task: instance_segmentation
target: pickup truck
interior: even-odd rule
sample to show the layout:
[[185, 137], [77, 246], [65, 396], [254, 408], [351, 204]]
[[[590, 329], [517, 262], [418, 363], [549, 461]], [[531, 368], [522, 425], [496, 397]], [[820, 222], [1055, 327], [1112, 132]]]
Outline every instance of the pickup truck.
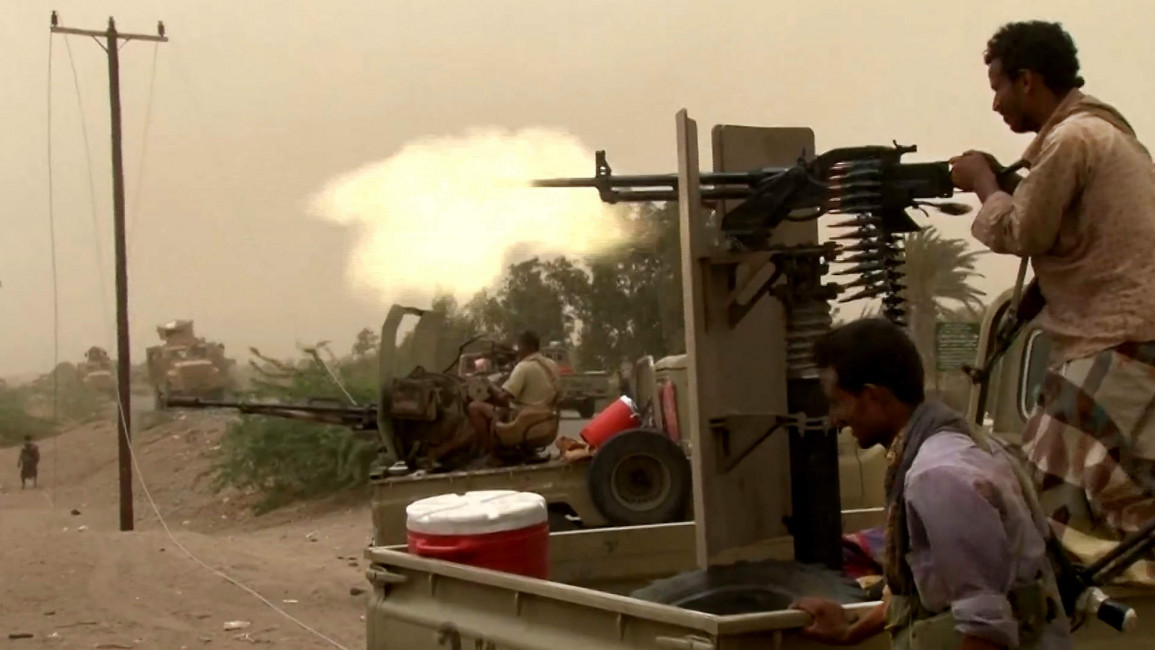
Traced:
[[[752, 614], [714, 615], [630, 596], [638, 589], [677, 574], [696, 574], [694, 522], [551, 533], [551, 580], [539, 580], [409, 555], [403, 546], [372, 546], [364, 554], [371, 564], [366, 576], [373, 588], [367, 609], [367, 647], [371, 650], [453, 648], [555, 650], [559, 648], [701, 650], [825, 647], [800, 637], [796, 631], [809, 623], [809, 615], [784, 607]], [[1021, 435], [1033, 391], [1041, 379], [1048, 352], [1045, 335], [1030, 330], [1019, 338], [997, 367], [987, 390], [972, 391], [968, 416], [1013, 443]], [[1138, 627], [1124, 634], [1092, 619], [1076, 631], [1077, 646], [1107, 650], [1137, 650], [1155, 647], [1155, 590], [1108, 588], [1108, 594], [1130, 605], [1138, 614]], [[849, 509], [843, 484], [843, 531], [855, 531], [881, 523], [880, 473], [862, 474], [860, 496], [871, 495]], [[723, 563], [772, 558], [791, 560], [790, 539], [771, 539], [732, 551]], [[983, 358], [994, 337], [996, 319], [1009, 304], [1009, 291], [994, 302], [983, 321], [978, 359]], [[845, 607], [852, 617], [877, 605], [864, 598]], [[857, 647], [886, 649], [889, 640], [882, 634]], [[784, 604], [800, 593], [782, 593]]]

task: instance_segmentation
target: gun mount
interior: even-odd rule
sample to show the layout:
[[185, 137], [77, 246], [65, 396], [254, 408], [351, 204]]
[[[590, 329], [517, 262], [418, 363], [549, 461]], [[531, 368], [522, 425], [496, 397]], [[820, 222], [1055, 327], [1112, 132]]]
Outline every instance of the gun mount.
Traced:
[[[901, 324], [905, 317], [902, 279], [902, 257], [897, 235], [920, 230], [905, 210], [928, 207], [958, 215], [971, 209], [964, 204], [932, 201], [953, 197], [954, 189], [947, 162], [903, 163], [902, 156], [917, 151], [917, 146], [889, 146], [864, 146], [833, 149], [808, 161], [803, 154], [794, 166], [761, 168], [743, 172], [700, 172], [697, 194], [705, 205], [720, 201], [742, 201], [721, 216], [718, 229], [730, 250], [764, 250], [775, 229], [785, 222], [811, 221], [827, 214], [851, 215], [853, 219], [832, 225], [851, 232], [833, 238], [837, 246], [812, 249], [807, 256], [854, 265], [836, 275], [859, 275], [858, 279], [840, 286], [841, 290], [855, 290], [841, 302], [881, 297], [884, 316]], [[596, 152], [594, 178], [537, 179], [532, 185], [545, 188], [594, 187], [605, 203], [678, 201], [680, 189], [677, 174], [614, 176], [604, 151]], [[849, 258], [835, 260], [840, 253], [854, 253]], [[793, 260], [803, 253], [797, 250], [789, 253]]]
[[[971, 207], [948, 201], [955, 193], [948, 162], [903, 163], [915, 145], [840, 147], [815, 156], [812, 130], [718, 126], [714, 132], [714, 171], [699, 170], [695, 126], [683, 110], [678, 116], [678, 172], [674, 174], [615, 176], [603, 151], [596, 152], [594, 177], [541, 179], [531, 183], [540, 188], [595, 188], [606, 203], [676, 201], [680, 210], [687, 349], [695, 363], [698, 432], [695, 441], [695, 481], [706, 481], [698, 510], [700, 566], [725, 549], [778, 533], [780, 524], [793, 536], [796, 559], [836, 566], [840, 560], [836, 437], [812, 359], [813, 343], [832, 327], [832, 303], [879, 298], [883, 317], [904, 326], [906, 321], [901, 234], [920, 230], [907, 210], [932, 208], [950, 214], [964, 214]], [[731, 526], [734, 501], [773, 503], [782, 511], [781, 524], [762, 513], [748, 526]], [[831, 225], [840, 232], [824, 243], [818, 241], [817, 221], [828, 214], [844, 217]], [[791, 505], [775, 503], [773, 489], [790, 491]], [[762, 483], [780, 481], [777, 487], [748, 487], [757, 474]], [[831, 273], [831, 264], [845, 265], [846, 269]], [[789, 457], [789, 471], [780, 465], [783, 457]], [[759, 396], [758, 383], [769, 392]]]

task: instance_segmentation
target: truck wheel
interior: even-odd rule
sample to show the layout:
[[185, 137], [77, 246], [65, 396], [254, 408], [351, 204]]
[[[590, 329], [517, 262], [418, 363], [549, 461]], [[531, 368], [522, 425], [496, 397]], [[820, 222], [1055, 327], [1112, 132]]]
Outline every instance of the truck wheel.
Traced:
[[659, 580], [631, 594], [633, 598], [719, 616], [755, 613], [787, 609], [799, 597], [821, 597], [845, 604], [869, 601], [869, 596], [855, 581], [825, 567], [778, 560], [768, 560], [757, 562], [743, 562], [683, 573], [670, 578]]
[[586, 399], [579, 403], [577, 409], [581, 418], [586, 419], [592, 418], [596, 410], [596, 404], [594, 399]]
[[662, 434], [647, 429], [632, 429], [616, 435], [595, 451], [587, 476], [587, 484], [594, 505], [611, 524], [620, 526], [665, 523], [680, 520], [691, 495], [692, 483], [690, 464], [681, 447]]

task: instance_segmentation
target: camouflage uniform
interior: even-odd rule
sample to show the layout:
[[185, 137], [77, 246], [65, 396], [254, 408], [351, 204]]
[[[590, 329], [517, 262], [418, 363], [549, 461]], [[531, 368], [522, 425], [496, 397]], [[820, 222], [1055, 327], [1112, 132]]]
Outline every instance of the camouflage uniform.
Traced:
[[[1119, 540], [1155, 518], [1155, 343], [1121, 345], [1094, 355], [1069, 361], [1046, 373], [1038, 402], [1023, 436], [1023, 449], [1033, 468], [1041, 503], [1065, 549], [1081, 563], [1088, 564], [1117, 545]], [[1155, 555], [1150, 554], [1130, 567], [1121, 577], [1122, 582], [1155, 585]]]

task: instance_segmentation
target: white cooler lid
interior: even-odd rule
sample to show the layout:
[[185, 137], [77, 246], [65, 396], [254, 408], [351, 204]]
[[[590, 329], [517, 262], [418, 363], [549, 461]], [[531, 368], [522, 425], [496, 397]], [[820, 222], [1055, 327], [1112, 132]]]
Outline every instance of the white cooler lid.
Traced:
[[540, 494], [508, 490], [469, 491], [463, 494], [445, 494], [418, 500], [407, 507], [407, 529], [412, 532], [431, 535], [475, 535], [515, 530], [537, 525], [549, 520], [545, 499]]

